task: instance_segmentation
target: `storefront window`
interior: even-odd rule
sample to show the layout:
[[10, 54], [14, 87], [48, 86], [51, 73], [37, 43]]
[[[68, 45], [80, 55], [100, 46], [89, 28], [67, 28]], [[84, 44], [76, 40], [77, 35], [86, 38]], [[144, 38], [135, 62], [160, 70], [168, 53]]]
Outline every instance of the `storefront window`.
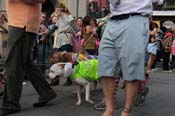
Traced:
[[94, 18], [100, 18], [105, 16], [110, 12], [108, 4], [108, 2], [103, 2], [105, 1], [101, 2], [103, 1], [101, 0], [97, 1], [90, 1], [89, 4], [89, 12], [88, 10], [89, 15], [90, 15]]
[[165, 0], [166, 5], [170, 6], [175, 5], [175, 0]]
[[153, 4], [154, 11], [155, 10], [175, 10], [175, 0], [164, 0], [164, 3], [161, 5]]

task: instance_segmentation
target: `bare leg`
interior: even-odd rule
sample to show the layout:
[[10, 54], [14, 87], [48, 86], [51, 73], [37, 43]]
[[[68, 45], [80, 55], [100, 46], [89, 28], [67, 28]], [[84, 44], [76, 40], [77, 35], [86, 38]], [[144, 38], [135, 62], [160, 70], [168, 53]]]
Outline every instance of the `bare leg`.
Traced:
[[78, 100], [76, 104], [77, 106], [81, 105], [81, 89], [82, 89], [81, 85], [77, 85], [77, 96]]
[[151, 73], [151, 69], [152, 65], [154, 62], [156, 57], [154, 56], [156, 55], [150, 54], [149, 57], [147, 64], [147, 73], [150, 74]]
[[[85, 87], [86, 93], [85, 93], [86, 95], [85, 96], [88, 96], [87, 94], [90, 94], [90, 83], [86, 80], [82, 78], [75, 78], [75, 82], [76, 82], [76, 84], [79, 84], [77, 85], [77, 97], [78, 97], [78, 102], [76, 103], [76, 105], [80, 105], [81, 104], [81, 86]], [[87, 89], [88, 89], [89, 93], [87, 93]], [[80, 86], [80, 85], [82, 85]], [[88, 98], [87, 98], [88, 99]]]
[[85, 86], [85, 100], [90, 103], [93, 104], [94, 104], [93, 100], [90, 99], [90, 86], [91, 88], [90, 83], [87, 83]]
[[103, 92], [105, 99], [106, 106], [106, 110], [102, 116], [117, 116], [115, 114], [114, 99], [115, 85], [115, 83], [114, 78], [110, 77], [102, 77], [102, 80]]
[[138, 81], [125, 81], [125, 106], [123, 111], [121, 115], [122, 116], [131, 116], [131, 113], [133, 105], [134, 105], [138, 90]]

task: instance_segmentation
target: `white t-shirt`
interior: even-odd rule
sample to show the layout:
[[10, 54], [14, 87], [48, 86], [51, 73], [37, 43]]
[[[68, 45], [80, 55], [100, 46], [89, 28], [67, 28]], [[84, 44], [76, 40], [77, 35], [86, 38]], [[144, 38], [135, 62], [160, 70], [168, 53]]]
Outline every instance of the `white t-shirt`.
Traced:
[[163, 0], [109, 0], [110, 4], [111, 15], [113, 16], [118, 15], [124, 14], [135, 13], [141, 13], [143, 15], [151, 15], [152, 13], [153, 6], [152, 5], [153, 2], [157, 2], [158, 4], [162, 4], [163, 2]]

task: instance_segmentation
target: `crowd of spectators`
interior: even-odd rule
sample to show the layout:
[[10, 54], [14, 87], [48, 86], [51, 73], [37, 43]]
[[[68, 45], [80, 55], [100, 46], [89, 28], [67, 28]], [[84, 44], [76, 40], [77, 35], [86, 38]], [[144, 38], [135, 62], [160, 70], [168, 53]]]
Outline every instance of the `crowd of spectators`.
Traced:
[[[108, 14], [104, 17], [96, 19], [91, 14], [84, 17], [82, 17], [74, 18], [69, 11], [63, 4], [61, 4], [55, 8], [55, 12], [53, 12], [51, 16], [45, 16], [49, 13], [43, 12], [41, 13], [40, 20], [40, 28], [37, 37], [33, 39], [33, 59], [35, 63], [42, 64], [47, 64], [49, 56], [55, 52], [60, 51], [74, 52], [78, 52], [81, 47], [83, 47], [85, 42], [86, 44], [84, 48], [88, 54], [93, 55], [98, 55], [98, 46], [108, 20], [109, 14]], [[175, 30], [174, 27], [170, 30], [164, 33], [158, 30], [154, 23], [150, 27], [150, 39], [151, 39], [151, 37], [155, 38], [155, 40], [151, 40], [150, 41], [150, 43], [156, 43], [157, 49], [156, 47], [156, 52], [153, 59], [155, 60], [151, 60], [151, 61], [153, 65], [151, 69], [148, 70], [156, 70], [155, 68], [156, 62], [163, 62], [162, 70], [171, 72], [174, 66], [174, 55], [172, 45], [173, 47], [174, 34]], [[0, 13], [0, 42], [1, 45], [0, 50], [0, 54], [2, 59], [4, 59], [6, 55], [7, 51], [7, 27], [8, 29], [6, 16], [2, 13]], [[53, 33], [46, 37], [47, 33], [54, 28], [54, 25], [58, 27]]]

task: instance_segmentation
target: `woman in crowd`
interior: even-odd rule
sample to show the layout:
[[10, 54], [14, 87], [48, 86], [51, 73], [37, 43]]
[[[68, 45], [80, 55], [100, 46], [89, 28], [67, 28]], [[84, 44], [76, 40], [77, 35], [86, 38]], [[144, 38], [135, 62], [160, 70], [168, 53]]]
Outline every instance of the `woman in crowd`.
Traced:
[[163, 40], [162, 41], [163, 46], [164, 50], [163, 57], [163, 69], [165, 72], [169, 72], [170, 70], [169, 69], [169, 65], [170, 57], [171, 49], [173, 38], [173, 34], [171, 32], [167, 32], [165, 35]]
[[[73, 52], [73, 46], [74, 32], [78, 32], [79, 30], [79, 28], [77, 27], [73, 17], [70, 13], [68, 9], [61, 3], [59, 3], [56, 5], [56, 9], [55, 12], [58, 18], [58, 21], [56, 25], [58, 26], [58, 28], [55, 33], [54, 41], [54, 45], [53, 46], [56, 50], [57, 51], [64, 52], [62, 51]], [[72, 80], [71, 82], [70, 78], [67, 78], [67, 83], [66, 81], [65, 85], [68, 86], [72, 84]]]

